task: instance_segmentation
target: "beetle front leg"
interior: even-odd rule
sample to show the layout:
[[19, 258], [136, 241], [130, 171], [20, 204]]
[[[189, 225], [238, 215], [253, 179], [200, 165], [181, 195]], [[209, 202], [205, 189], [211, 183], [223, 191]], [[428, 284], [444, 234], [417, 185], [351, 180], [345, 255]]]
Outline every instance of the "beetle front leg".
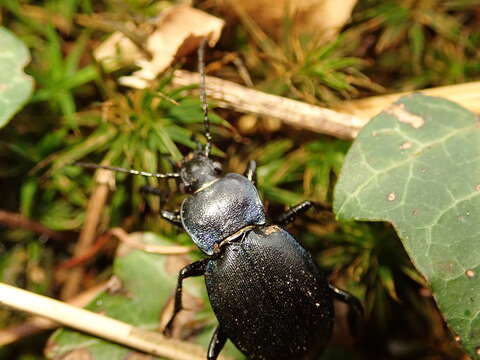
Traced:
[[244, 176], [255, 185], [256, 185], [257, 180], [256, 169], [256, 163], [254, 160], [250, 160], [246, 172], [245, 170]]
[[183, 280], [187, 278], [196, 276], [200, 276], [205, 274], [206, 269], [209, 259], [203, 259], [195, 262], [186, 266], [180, 270], [176, 289], [175, 293], [174, 306], [174, 310], [171, 318], [167, 324], [164, 330], [164, 335], [170, 336], [173, 327], [173, 323], [177, 315], [182, 308], [182, 300]]
[[[182, 228], [183, 228], [181, 220], [180, 211], [181, 210], [176, 210], [173, 212], [165, 210], [161, 210], [161, 217], [173, 224]], [[159, 196], [164, 196], [164, 192], [157, 188], [149, 186], [142, 186], [141, 191], [142, 192]]]
[[285, 226], [294, 220], [298, 216], [303, 214], [312, 207], [323, 210], [330, 210], [329, 207], [316, 202], [310, 201], [304, 201], [292, 207], [287, 211], [278, 217], [276, 223], [281, 226]]
[[166, 196], [165, 195], [165, 191], [163, 191], [158, 188], [147, 185], [145, 185], [140, 188], [140, 192], [147, 194], [150, 194], [162, 197]]
[[175, 225], [183, 228], [182, 222], [181, 221], [180, 210], [177, 210], [173, 212], [165, 210], [161, 210], [161, 216], [166, 220]]
[[305, 213], [305, 212], [315, 204], [311, 201], [304, 201], [294, 206], [287, 211], [281, 215], [279, 217], [276, 222], [278, 224], [282, 226], [284, 226], [290, 223], [291, 222], [298, 216]]
[[348, 319], [349, 324], [353, 335], [358, 335], [360, 331], [361, 324], [364, 314], [364, 310], [362, 305], [358, 299], [347, 291], [338, 288], [330, 284], [328, 284], [334, 298], [345, 303], [349, 306]]
[[226, 334], [222, 331], [222, 330], [219, 325], [215, 330], [209, 344], [207, 355], [207, 360], [216, 360], [220, 352], [223, 348], [228, 338]]

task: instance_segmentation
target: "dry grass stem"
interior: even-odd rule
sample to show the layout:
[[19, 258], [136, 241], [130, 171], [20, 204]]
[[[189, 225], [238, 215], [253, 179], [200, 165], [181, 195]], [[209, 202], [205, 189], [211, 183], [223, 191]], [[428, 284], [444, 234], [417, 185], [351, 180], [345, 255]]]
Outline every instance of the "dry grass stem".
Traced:
[[[166, 338], [158, 333], [135, 327], [131, 325], [93, 312], [78, 308], [60, 301], [49, 298], [2, 283], [0, 283], [0, 303], [9, 307], [35, 315], [44, 317], [55, 322], [135, 349], [150, 354], [176, 360], [202, 360], [206, 358], [205, 350], [196, 344]], [[220, 355], [219, 359], [228, 360]]]
[[[92, 245], [96, 237], [97, 227], [109, 193], [114, 188], [114, 175], [109, 171], [100, 169], [96, 171], [95, 178], [97, 186], [94, 189], [92, 196], [90, 197], [86, 212], [86, 219], [77, 243], [75, 247], [73, 257], [81, 257], [86, 253]], [[70, 271], [67, 281], [62, 289], [61, 298], [64, 299], [68, 299], [75, 295], [78, 292], [82, 278], [84, 274], [84, 269], [81, 267], [76, 267]]]
[[[366, 121], [351, 115], [340, 113], [329, 109], [282, 97], [247, 88], [232, 82], [213, 77], [206, 76], [206, 88], [209, 98], [215, 100], [218, 106], [242, 112], [277, 118], [290, 125], [316, 132], [333, 136], [344, 139], [353, 139]], [[199, 74], [186, 71], [177, 70], [173, 79], [173, 83], [178, 86], [198, 84], [200, 80]]]
[[[371, 118], [402, 96], [410, 94], [411, 92], [398, 93], [382, 96], [370, 97], [353, 101], [345, 102], [333, 109], [329, 109], [282, 97], [247, 88], [232, 82], [213, 77], [207, 75], [206, 82], [206, 89], [209, 97], [217, 102], [217, 106], [247, 113], [252, 113], [257, 115], [276, 118], [290, 125], [343, 139], [352, 140], [366, 123]], [[443, 97], [458, 103], [476, 113], [480, 113], [480, 81], [428, 89], [417, 91], [426, 95]], [[200, 79], [199, 74], [181, 70], [177, 70], [173, 79], [174, 85], [185, 86], [199, 83]]]
[[[56, 322], [52, 321], [42, 317], [32, 317], [24, 322], [10, 327], [0, 331], [0, 346], [4, 346], [19, 340], [25, 337], [33, 335], [47, 329], [52, 329], [60, 325]], [[106, 282], [96, 286], [81, 293], [70, 300], [68, 304], [78, 307], [84, 307], [89, 303], [101, 292], [106, 289], [108, 284]]]

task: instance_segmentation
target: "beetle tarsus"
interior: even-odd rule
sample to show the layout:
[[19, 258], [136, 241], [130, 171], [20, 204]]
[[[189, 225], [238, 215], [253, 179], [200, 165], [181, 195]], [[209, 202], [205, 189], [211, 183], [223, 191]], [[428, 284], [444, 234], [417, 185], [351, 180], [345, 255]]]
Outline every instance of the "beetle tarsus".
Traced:
[[304, 201], [292, 207], [287, 211], [278, 217], [277, 221], [275, 223], [281, 226], [284, 226], [294, 221], [297, 216], [303, 215], [306, 211], [312, 207], [318, 210], [331, 210], [331, 208], [327, 206], [317, 202], [311, 201]]
[[216, 360], [220, 352], [223, 348], [226, 342], [227, 338], [226, 334], [222, 331], [220, 327], [218, 326], [215, 330], [213, 334], [209, 344], [207, 356], [207, 360]]
[[294, 221], [294, 219], [298, 216], [303, 214], [315, 204], [311, 201], [304, 201], [292, 207], [287, 211], [278, 217], [276, 223], [281, 226], [284, 226]]
[[245, 171], [244, 175], [248, 180], [252, 182], [253, 185], [256, 185], [257, 179], [256, 167], [256, 163], [255, 160], [250, 160], [246, 171]]
[[164, 336], [170, 336], [172, 332], [173, 326], [174, 321], [177, 315], [182, 308], [182, 300], [183, 280], [190, 277], [201, 276], [205, 274], [206, 267], [209, 260], [208, 258], [190, 264], [181, 269], [179, 273], [177, 285], [175, 293], [174, 306], [174, 310], [171, 318], [167, 324], [163, 332]]
[[331, 289], [333, 297], [336, 299], [345, 303], [349, 306], [348, 320], [352, 335], [356, 336], [360, 334], [361, 325], [364, 315], [364, 310], [362, 305], [358, 299], [347, 291], [338, 288], [330, 284], [329, 283], [329, 288]]

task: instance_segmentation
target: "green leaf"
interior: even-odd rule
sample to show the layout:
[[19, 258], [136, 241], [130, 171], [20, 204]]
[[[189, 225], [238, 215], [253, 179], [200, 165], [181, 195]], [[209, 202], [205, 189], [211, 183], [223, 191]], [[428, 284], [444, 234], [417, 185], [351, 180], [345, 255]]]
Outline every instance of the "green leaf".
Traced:
[[26, 75], [23, 71], [24, 66], [29, 62], [30, 58], [28, 50], [24, 44], [10, 32], [4, 28], [0, 27], [0, 128], [6, 125], [11, 117], [22, 107], [31, 95], [33, 87], [33, 80], [30, 76]]
[[473, 358], [480, 359], [480, 136], [480, 122], [474, 114], [447, 100], [419, 95], [403, 97], [370, 121], [360, 133], [347, 155], [335, 192], [334, 208], [338, 218], [344, 220], [388, 221], [394, 225], [408, 253], [416, 267], [429, 282], [438, 305], [451, 329], [458, 335], [463, 346]]
[[[171, 301], [177, 281], [179, 269], [192, 261], [188, 257], [171, 255], [160, 255], [132, 249], [123, 244], [117, 252], [117, 256], [114, 263], [114, 276], [110, 282], [110, 288], [98, 296], [85, 308], [148, 330], [161, 331], [161, 327], [160, 322], [165, 320], [163, 312], [165, 305]], [[104, 360], [134, 358], [140, 354], [129, 348], [85, 334], [72, 330], [63, 328], [56, 331], [50, 338], [46, 350], [46, 354], [49, 359], [63, 359], [83, 355], [89, 359]], [[184, 282], [183, 300], [186, 308], [195, 311], [183, 311], [179, 315], [179, 320], [176, 324], [182, 323], [182, 333], [195, 333], [192, 339], [206, 347], [213, 331], [213, 327], [217, 324], [211, 311], [200, 311], [208, 304], [203, 279], [199, 278], [192, 278]], [[128, 235], [138, 242], [163, 246], [178, 245], [153, 233], [137, 233]], [[243, 358], [230, 342], [222, 354], [234, 355], [238, 359]]]

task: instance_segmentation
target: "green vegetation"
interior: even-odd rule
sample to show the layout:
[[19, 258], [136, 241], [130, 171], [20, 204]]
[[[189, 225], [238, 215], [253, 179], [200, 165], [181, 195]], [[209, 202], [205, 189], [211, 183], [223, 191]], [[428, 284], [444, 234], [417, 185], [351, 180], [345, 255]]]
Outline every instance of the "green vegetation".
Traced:
[[[93, 172], [72, 165], [79, 160], [156, 172], [166, 172], [195, 146], [193, 135], [204, 141], [200, 104], [193, 88], [174, 88], [171, 83], [172, 71], [168, 70], [146, 90], [129, 89], [118, 85], [118, 77], [131, 73], [133, 66], [106, 73], [92, 56], [93, 49], [113, 31], [127, 31], [126, 23], [147, 24], [158, 11], [174, 1], [118, 0], [3, 0], [0, 5], [0, 25], [15, 34], [29, 48], [32, 60], [25, 70], [35, 80], [35, 89], [27, 104], [0, 132], [0, 186], [3, 194], [1, 210], [21, 214], [59, 233], [59, 238], [43, 235], [2, 221], [0, 229], [0, 281], [57, 298], [66, 279], [61, 265], [70, 258], [85, 219], [88, 200], [95, 186]], [[478, 22], [480, 2], [476, 0], [359, 0], [350, 21], [335, 41], [300, 32], [294, 17], [284, 19], [278, 38], [263, 31], [253, 18], [244, 14], [235, 21], [228, 22], [222, 38], [214, 51], [207, 51], [208, 74], [241, 82], [237, 62], [224, 60], [233, 53], [258, 89], [316, 104], [329, 105], [345, 100], [386, 93], [476, 80], [480, 79], [480, 33]], [[288, 227], [313, 253], [318, 262], [331, 273], [332, 281], [359, 296], [367, 309], [366, 328], [361, 343], [353, 346], [345, 327], [341, 327], [324, 359], [465, 359], [446, 328], [423, 278], [416, 272], [392, 227], [388, 224], [338, 223], [331, 212], [312, 212]], [[350, 142], [286, 127], [270, 125], [260, 118], [245, 131], [238, 113], [218, 109], [211, 117], [215, 145], [213, 152], [230, 172], [243, 172], [249, 159], [257, 159], [259, 187], [272, 218], [290, 205], [306, 199], [332, 204], [333, 191]], [[189, 238], [161, 219], [158, 213], [162, 206], [172, 210], [182, 199], [174, 183], [117, 174], [115, 188], [99, 220], [98, 234], [118, 225], [126, 231], [152, 231], [183, 245], [190, 244]], [[87, 288], [111, 276], [115, 244], [113, 240], [87, 262], [81, 288]], [[40, 359], [49, 332], [0, 348], [0, 359]], [[22, 322], [26, 315], [0, 308], [0, 329]], [[147, 184], [158, 187], [166, 196], [161, 199], [141, 194], [140, 187]], [[174, 67], [194, 70], [197, 58], [193, 55], [178, 60]], [[224, 14], [209, 2], [200, 2], [197, 7], [220, 17]], [[146, 40], [142, 32], [134, 34], [139, 44]]]

